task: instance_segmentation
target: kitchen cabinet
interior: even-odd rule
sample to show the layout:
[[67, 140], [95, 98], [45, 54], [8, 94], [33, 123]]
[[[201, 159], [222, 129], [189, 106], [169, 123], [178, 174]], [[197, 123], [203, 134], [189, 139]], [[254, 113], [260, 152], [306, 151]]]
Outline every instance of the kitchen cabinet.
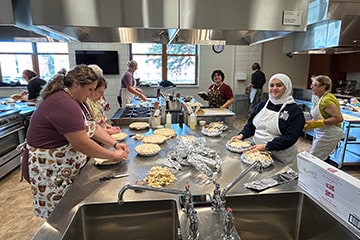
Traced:
[[338, 86], [338, 81], [346, 79], [347, 71], [339, 71], [338, 68], [339, 63], [340, 59], [338, 55], [331, 54], [327, 54], [325, 55], [311, 55], [310, 60], [308, 76], [307, 88], [310, 88], [311, 82], [311, 76], [316, 75], [325, 75], [329, 76], [332, 80], [332, 92], [336, 92], [335, 91]]
[[360, 58], [360, 53], [349, 53], [347, 54], [341, 54], [335, 55], [335, 56], [337, 60], [337, 66], [336, 70], [340, 72], [360, 72], [360, 64], [359, 66]]

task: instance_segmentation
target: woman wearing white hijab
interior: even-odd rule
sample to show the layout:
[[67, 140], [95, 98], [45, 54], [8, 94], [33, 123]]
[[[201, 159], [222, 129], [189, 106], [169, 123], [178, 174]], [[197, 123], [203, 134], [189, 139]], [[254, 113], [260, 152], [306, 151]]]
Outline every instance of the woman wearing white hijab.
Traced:
[[279, 73], [272, 76], [269, 81], [269, 99], [260, 103], [254, 107], [253, 111], [248, 119], [247, 123], [238, 135], [231, 138], [242, 140], [253, 136], [252, 141], [254, 145], [252, 148], [260, 151], [268, 151], [279, 160], [288, 164], [296, 170], [296, 162], [297, 148], [296, 143], [298, 139], [302, 134], [302, 130], [304, 126], [305, 122], [304, 116], [302, 111], [295, 101], [292, 96], [292, 83], [290, 79], [286, 74]]

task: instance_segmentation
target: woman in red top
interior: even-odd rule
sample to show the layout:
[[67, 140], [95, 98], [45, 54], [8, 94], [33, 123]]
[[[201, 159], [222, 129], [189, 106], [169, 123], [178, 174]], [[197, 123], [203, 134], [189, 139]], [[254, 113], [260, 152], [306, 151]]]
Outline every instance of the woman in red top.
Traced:
[[209, 103], [209, 107], [216, 108], [227, 108], [234, 102], [234, 98], [232, 90], [230, 86], [224, 83], [225, 76], [223, 72], [220, 70], [214, 70], [211, 76], [211, 78], [214, 83], [209, 86], [208, 91], [206, 96], [202, 96], [205, 101], [206, 99]]

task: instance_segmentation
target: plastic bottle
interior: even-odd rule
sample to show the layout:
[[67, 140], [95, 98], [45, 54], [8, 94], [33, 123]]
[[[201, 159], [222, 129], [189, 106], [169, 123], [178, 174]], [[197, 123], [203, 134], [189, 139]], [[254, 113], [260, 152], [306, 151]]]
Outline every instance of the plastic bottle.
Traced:
[[196, 115], [195, 113], [191, 113], [189, 119], [190, 117], [189, 122], [190, 129], [195, 130], [197, 121]]
[[167, 128], [171, 128], [172, 120], [172, 116], [170, 112], [168, 112], [166, 116], [166, 126]]

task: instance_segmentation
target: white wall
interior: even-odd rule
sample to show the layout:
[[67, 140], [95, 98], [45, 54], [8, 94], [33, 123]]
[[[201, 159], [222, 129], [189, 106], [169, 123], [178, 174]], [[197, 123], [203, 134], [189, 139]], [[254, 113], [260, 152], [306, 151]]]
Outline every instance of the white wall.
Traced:
[[[293, 88], [306, 88], [310, 59], [310, 55], [295, 55], [291, 58], [287, 57], [285, 53], [283, 53], [283, 39], [279, 39], [277, 40], [271, 41], [264, 44], [263, 50], [262, 61], [262, 67], [267, 79], [268, 79], [274, 74], [279, 73], [283, 73], [288, 75], [291, 79], [293, 83]], [[267, 92], [267, 85], [266, 90]]]

